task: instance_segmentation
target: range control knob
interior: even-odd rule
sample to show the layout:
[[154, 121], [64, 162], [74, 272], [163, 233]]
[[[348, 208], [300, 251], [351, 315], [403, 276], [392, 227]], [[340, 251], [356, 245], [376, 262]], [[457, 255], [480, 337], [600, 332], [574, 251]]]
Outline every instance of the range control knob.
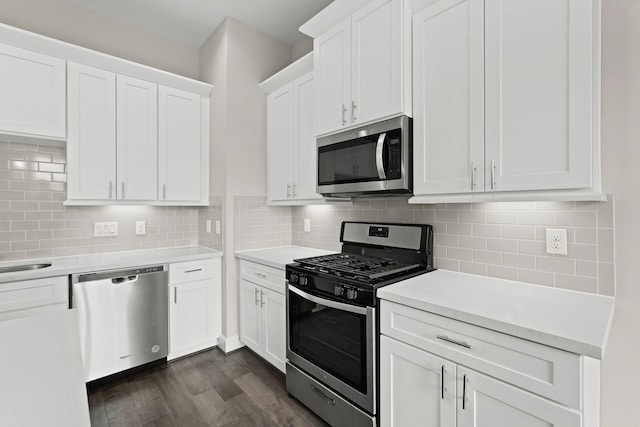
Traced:
[[339, 285], [336, 285], [334, 288], [334, 295], [337, 296], [343, 296], [345, 292], [345, 288]]
[[304, 276], [301, 275], [299, 278], [299, 284], [304, 286], [308, 285], [309, 282], [308, 277]]
[[295, 273], [290, 273], [289, 280], [290, 283], [294, 284], [298, 283], [299, 275]]
[[356, 289], [347, 289], [346, 296], [348, 300], [354, 300], [357, 298], [358, 294]]

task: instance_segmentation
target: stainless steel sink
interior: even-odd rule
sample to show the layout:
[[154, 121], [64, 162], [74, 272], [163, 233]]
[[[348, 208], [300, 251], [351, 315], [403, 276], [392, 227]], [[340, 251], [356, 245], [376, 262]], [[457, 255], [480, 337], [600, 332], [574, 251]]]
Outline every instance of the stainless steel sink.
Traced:
[[38, 264], [29, 264], [19, 265], [4, 267], [0, 267], [0, 273], [5, 273], [18, 272], [25, 271], [36, 270], [49, 267], [53, 264], [49, 263], [40, 263]]

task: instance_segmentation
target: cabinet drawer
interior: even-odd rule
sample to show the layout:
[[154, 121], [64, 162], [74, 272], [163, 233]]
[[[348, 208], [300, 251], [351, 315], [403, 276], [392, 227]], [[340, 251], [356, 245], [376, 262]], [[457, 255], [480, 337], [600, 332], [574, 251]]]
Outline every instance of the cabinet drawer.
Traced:
[[[0, 318], [5, 319], [15, 317], [21, 317], [32, 312], [35, 313], [40, 310], [31, 310], [36, 308], [56, 305], [67, 308], [69, 307], [69, 285], [67, 276], [47, 278], [0, 284], [0, 312], [2, 315]], [[23, 310], [23, 315], [18, 312]], [[12, 315], [16, 312], [16, 316]]]
[[171, 284], [191, 282], [206, 279], [213, 278], [220, 273], [216, 273], [216, 265], [219, 261], [215, 259], [207, 259], [203, 260], [190, 261], [170, 264], [169, 269], [169, 281]]
[[285, 289], [285, 271], [261, 264], [243, 260], [240, 260], [240, 278], [268, 288], [283, 295]]
[[581, 380], [582, 358], [578, 355], [452, 319], [382, 300], [381, 307], [381, 333], [471, 368], [574, 408], [581, 409]]

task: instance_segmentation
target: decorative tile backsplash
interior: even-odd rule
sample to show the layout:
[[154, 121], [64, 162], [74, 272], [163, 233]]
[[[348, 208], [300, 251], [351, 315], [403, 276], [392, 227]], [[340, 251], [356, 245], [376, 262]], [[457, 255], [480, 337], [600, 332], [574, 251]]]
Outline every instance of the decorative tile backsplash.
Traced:
[[[0, 261], [143, 249], [194, 245], [198, 244], [198, 208], [186, 207], [106, 206], [63, 206], [66, 195], [66, 159], [64, 147], [8, 142], [0, 140]], [[118, 236], [93, 238], [93, 223], [97, 221], [118, 221]], [[137, 220], [146, 220], [146, 235], [135, 235], [135, 224]]]
[[234, 250], [244, 250], [291, 245], [292, 239], [292, 220], [291, 207], [266, 206], [266, 197], [244, 196], [234, 196]]
[[[358, 200], [351, 206], [310, 206], [293, 208], [293, 244], [333, 250], [340, 250], [339, 235], [341, 221], [348, 220], [427, 223], [434, 226], [434, 257], [437, 268], [607, 295], [614, 295], [614, 230], [613, 199], [610, 195], [608, 202], [518, 202], [428, 205], [409, 205], [406, 199]], [[545, 251], [545, 230], [550, 227], [568, 229], [568, 255], [547, 255]], [[311, 219], [311, 233], [302, 231], [305, 217]]]

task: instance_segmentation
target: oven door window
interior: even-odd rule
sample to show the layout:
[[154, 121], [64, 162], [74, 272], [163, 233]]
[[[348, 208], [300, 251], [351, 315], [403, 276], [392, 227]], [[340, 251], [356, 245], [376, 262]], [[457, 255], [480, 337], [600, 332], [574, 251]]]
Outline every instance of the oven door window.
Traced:
[[367, 333], [367, 316], [340, 310], [307, 300], [293, 292], [289, 291], [289, 346], [292, 351], [352, 387], [363, 393], [367, 393], [367, 359], [366, 355]]

